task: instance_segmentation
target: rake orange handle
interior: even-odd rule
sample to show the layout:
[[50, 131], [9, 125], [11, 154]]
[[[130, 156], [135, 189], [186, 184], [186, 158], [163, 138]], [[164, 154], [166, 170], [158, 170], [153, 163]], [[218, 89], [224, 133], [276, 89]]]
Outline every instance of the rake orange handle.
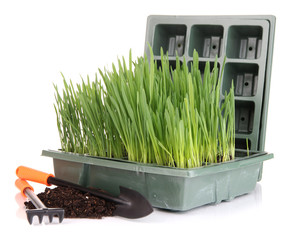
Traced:
[[32, 190], [33, 191], [34, 191], [33, 187], [26, 181], [24, 179], [20, 179], [20, 178], [15, 181], [15, 186], [20, 190], [22, 195], [26, 198], [27, 198], [26, 193], [25, 195], [25, 190], [28, 188]]
[[43, 172], [30, 168], [23, 166], [19, 166], [16, 170], [16, 174], [19, 178], [27, 180], [44, 184], [48, 186], [52, 185], [50, 184], [47, 181], [49, 177], [54, 177], [54, 175]]

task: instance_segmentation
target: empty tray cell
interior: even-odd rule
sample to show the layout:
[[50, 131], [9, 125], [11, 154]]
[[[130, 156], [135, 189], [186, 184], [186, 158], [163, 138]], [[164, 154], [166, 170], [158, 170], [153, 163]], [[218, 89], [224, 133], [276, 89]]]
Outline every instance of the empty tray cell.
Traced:
[[252, 133], [253, 129], [254, 111], [254, 103], [249, 101], [236, 101], [235, 104], [235, 129], [236, 133], [242, 133], [247, 134]]
[[[200, 61], [199, 64], [199, 69], [201, 73], [201, 77], [203, 80], [204, 74], [206, 63], [205, 61]], [[215, 62], [214, 64], [214, 62], [210, 62], [210, 73], [211, 71], [211, 74], [214, 67]], [[188, 64], [189, 71], [191, 71], [191, 69], [193, 65], [192, 66], [193, 62], [194, 61], [189, 61]], [[218, 75], [219, 77], [220, 69], [220, 65], [217, 61]]]
[[169, 57], [170, 56], [175, 56], [177, 51], [177, 53], [180, 57], [184, 54], [185, 44], [186, 33], [187, 27], [183, 25], [160, 24], [155, 27], [154, 40], [153, 49], [154, 55], [160, 56], [160, 50], [162, 46], [164, 53], [168, 52]]
[[221, 52], [221, 44], [223, 36], [223, 30], [224, 32], [223, 26], [217, 25], [194, 25], [191, 29], [190, 41], [189, 50], [189, 55], [193, 57], [193, 53], [194, 49], [197, 51], [200, 57], [213, 58], [217, 56], [219, 57], [221, 55], [220, 50]]
[[229, 92], [231, 85], [232, 79], [234, 83], [234, 92], [235, 96], [241, 96], [246, 97], [255, 96], [257, 92], [258, 80], [258, 72], [259, 68], [257, 64], [243, 63], [227, 63], [225, 67], [223, 81], [222, 92], [224, 93], [225, 91]]
[[[172, 69], [172, 70], [176, 69], [176, 60], [169, 60], [169, 70]], [[161, 66], [161, 60], [156, 60], [157, 62], [157, 67], [158, 69], [161, 68], [162, 64]], [[180, 60], [180, 65], [182, 65], [182, 63]]]
[[[242, 149], [246, 150], [247, 148], [247, 143], [246, 139], [238, 138], [236, 138], [235, 141], [235, 148], [238, 149]], [[251, 148], [251, 142], [249, 138], [248, 140], [248, 147], [250, 151]]]
[[246, 59], [255, 59], [259, 58], [261, 54], [262, 38], [262, 34], [263, 30], [262, 27], [258, 26], [231, 26], [229, 29], [228, 35], [227, 46], [227, 52], [226, 50], [227, 57], [231, 58]]

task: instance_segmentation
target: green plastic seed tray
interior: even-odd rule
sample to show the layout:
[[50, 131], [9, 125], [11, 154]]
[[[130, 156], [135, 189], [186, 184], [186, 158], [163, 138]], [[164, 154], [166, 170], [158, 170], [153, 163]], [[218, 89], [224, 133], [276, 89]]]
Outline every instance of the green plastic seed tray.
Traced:
[[221, 101], [224, 101], [224, 92], [230, 90], [232, 79], [234, 82], [235, 89], [236, 129], [236, 148], [241, 149], [246, 149], [246, 139], [248, 139], [248, 148], [255, 151], [264, 151], [268, 105], [274, 40], [275, 24], [276, 20], [274, 16], [148, 16], [145, 46], [145, 50], [149, 56], [148, 43], [152, 48], [156, 59], [159, 64], [160, 58], [160, 51], [161, 46], [166, 54], [167, 51], [172, 67], [175, 67], [176, 53], [182, 62], [185, 57], [189, 67], [191, 66], [194, 48], [198, 53], [202, 74], [207, 61], [214, 65], [215, 59], [217, 56], [221, 74], [225, 56], [226, 58], [221, 89]]
[[246, 152], [237, 152], [235, 160], [228, 162], [190, 169], [182, 169], [166, 167], [149, 164], [142, 164], [121, 159], [117, 159], [101, 158], [58, 151], [43, 151], [41, 155], [54, 158], [54, 170], [56, 177], [89, 187], [95, 187], [103, 189], [114, 195], [119, 195], [119, 186], [123, 186], [137, 191], [147, 198], [154, 207], [172, 210], [183, 211], [207, 204], [216, 203], [226, 200], [231, 200], [236, 197], [250, 192], [254, 189], [259, 177], [262, 162], [272, 158], [274, 154], [268, 154], [264, 152], [256, 153], [250, 153], [249, 157], [246, 156]]
[[[119, 194], [119, 185], [138, 191], [147, 198], [154, 207], [178, 211], [183, 211], [204, 205], [231, 200], [236, 197], [253, 191], [262, 174], [263, 161], [273, 158], [273, 154], [264, 152], [265, 137], [267, 116], [275, 25], [275, 16], [148, 16], [145, 46], [145, 52], [149, 54], [148, 44], [152, 47], [155, 58], [159, 64], [161, 46], [168, 54], [171, 67], [175, 67], [176, 53], [181, 61], [186, 60], [190, 68], [192, 64], [192, 59], [194, 48], [198, 52], [202, 73], [207, 60], [212, 65], [217, 57], [223, 79], [221, 89], [221, 101], [224, 101], [224, 92], [229, 91], [233, 79], [235, 88], [236, 152], [236, 158], [229, 162], [214, 164], [192, 169], [184, 169], [165, 167], [149, 164], [142, 164], [121, 159], [114, 159], [88, 156], [58, 151], [43, 151], [41, 155], [53, 158], [55, 175], [60, 178], [80, 184], [84, 186], [101, 188], [115, 195]], [[225, 70], [221, 70], [225, 59]], [[250, 151], [247, 155], [247, 142]]]

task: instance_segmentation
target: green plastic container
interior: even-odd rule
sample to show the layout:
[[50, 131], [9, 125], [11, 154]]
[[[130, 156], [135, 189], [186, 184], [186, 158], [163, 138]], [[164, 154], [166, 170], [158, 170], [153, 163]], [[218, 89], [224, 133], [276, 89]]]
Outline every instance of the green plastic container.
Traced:
[[[193, 169], [181, 169], [136, 163], [121, 159], [113, 159], [87, 156], [59, 151], [43, 151], [41, 155], [53, 158], [55, 175], [60, 178], [89, 187], [96, 187], [101, 188], [115, 195], [119, 194], [119, 185], [136, 190], [146, 197], [154, 207], [172, 210], [183, 211], [208, 204], [231, 200], [236, 197], [253, 191], [262, 174], [263, 161], [273, 158], [273, 154], [267, 154], [264, 150], [267, 117], [275, 23], [275, 16], [149, 16], [147, 24], [145, 50], [149, 55], [148, 43], [152, 46], [155, 57], [159, 64], [161, 47], [168, 52], [169, 58], [175, 67], [175, 53], [177, 52], [182, 62], [184, 57], [190, 67], [192, 63], [192, 55], [194, 49], [198, 50], [201, 70], [207, 61], [213, 64], [217, 54], [221, 72], [224, 59], [226, 55], [226, 62], [221, 89], [221, 101], [224, 101], [224, 91], [230, 89], [232, 78], [235, 84], [236, 130], [236, 146], [237, 150], [235, 160], [229, 162], [211, 165]], [[251, 151], [250, 155], [246, 157], [246, 138]]]
[[236, 115], [235, 119], [236, 123], [236, 149], [246, 149], [246, 139], [248, 139], [249, 149], [256, 151], [264, 151], [270, 84], [275, 27], [276, 18], [270, 15], [268, 16], [149, 16], [147, 22], [145, 46], [145, 52], [149, 55], [148, 43], [152, 47], [155, 59], [160, 62], [160, 51], [161, 47], [168, 53], [169, 59], [172, 63], [172, 67], [175, 67], [176, 51], [181, 61], [185, 58], [189, 67], [191, 67], [194, 48], [198, 51], [201, 71], [202, 73], [208, 60], [212, 66], [217, 55], [221, 75], [224, 59], [226, 58], [221, 89], [221, 101], [224, 101], [224, 92], [230, 89], [232, 80], [234, 81], [235, 89]]
[[273, 154], [268, 154], [264, 152], [256, 153], [250, 153], [249, 158], [244, 151], [236, 153], [236, 159], [229, 162], [196, 168], [190, 169], [182, 169], [165, 167], [149, 164], [142, 164], [121, 159], [117, 159], [101, 158], [58, 151], [43, 151], [41, 155], [53, 158], [55, 175], [60, 178], [89, 187], [94, 187], [101, 188], [114, 195], [119, 195], [119, 186], [123, 186], [137, 191], [147, 198], [154, 207], [172, 210], [183, 211], [211, 203], [218, 203], [225, 200], [229, 201], [236, 197], [250, 192], [254, 189], [260, 175], [261, 165], [263, 161], [273, 158]]

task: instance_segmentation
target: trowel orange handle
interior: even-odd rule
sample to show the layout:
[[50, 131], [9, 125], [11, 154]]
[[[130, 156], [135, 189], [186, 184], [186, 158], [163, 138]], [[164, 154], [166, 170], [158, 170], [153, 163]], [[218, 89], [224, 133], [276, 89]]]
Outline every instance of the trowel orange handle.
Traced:
[[43, 172], [30, 168], [23, 166], [19, 166], [16, 170], [16, 174], [19, 178], [27, 180], [44, 184], [48, 186], [52, 185], [48, 183], [48, 178], [50, 177], [54, 177], [54, 175]]
[[27, 198], [26, 193], [25, 195], [25, 190], [28, 188], [32, 190], [33, 191], [34, 191], [33, 187], [26, 181], [23, 179], [19, 179], [21, 178], [17, 179], [15, 182], [15, 185], [21, 192], [24, 197]]

